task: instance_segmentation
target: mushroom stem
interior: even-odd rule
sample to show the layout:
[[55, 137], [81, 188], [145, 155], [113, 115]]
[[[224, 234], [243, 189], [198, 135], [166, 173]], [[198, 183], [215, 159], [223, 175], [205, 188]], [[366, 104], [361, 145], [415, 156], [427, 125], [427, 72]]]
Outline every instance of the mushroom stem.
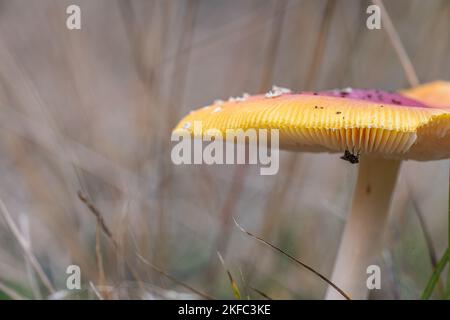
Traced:
[[[369, 157], [362, 157], [360, 162], [358, 176], [350, 214], [348, 215], [332, 276], [331, 281], [347, 293], [353, 299], [366, 299], [368, 294], [368, 288], [366, 283], [368, 278], [367, 267], [372, 265], [380, 252], [384, 232], [388, 216], [391, 198], [396, 182], [400, 166], [400, 160], [392, 160]], [[325, 299], [343, 299], [341, 295], [332, 288], [328, 288]]]

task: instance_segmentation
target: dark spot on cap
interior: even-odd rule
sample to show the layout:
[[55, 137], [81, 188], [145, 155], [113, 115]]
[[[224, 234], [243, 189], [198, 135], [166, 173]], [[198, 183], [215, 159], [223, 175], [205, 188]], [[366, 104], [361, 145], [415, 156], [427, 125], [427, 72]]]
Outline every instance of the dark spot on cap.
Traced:
[[336, 114], [341, 114], [343, 112], [337, 111]]
[[316, 106], [313, 108], [317, 109], [320, 107]]
[[400, 101], [396, 99], [392, 99], [392, 101], [391, 99], [392, 103], [399, 105], [403, 104], [400, 102], [402, 101]]
[[380, 107], [385, 107], [382, 105], [380, 105]]

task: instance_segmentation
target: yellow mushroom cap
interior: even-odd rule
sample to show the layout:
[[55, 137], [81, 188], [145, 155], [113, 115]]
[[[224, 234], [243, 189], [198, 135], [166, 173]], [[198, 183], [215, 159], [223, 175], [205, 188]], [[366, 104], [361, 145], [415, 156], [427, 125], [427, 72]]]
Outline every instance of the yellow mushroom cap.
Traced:
[[[318, 93], [291, 94], [276, 87], [277, 90], [265, 95], [249, 96], [230, 100], [226, 102], [221, 101], [192, 112], [180, 121], [173, 133], [190, 132], [193, 136], [205, 135], [208, 130], [218, 130], [225, 138], [227, 129], [279, 129], [279, 148], [298, 151], [329, 152], [341, 152], [348, 150], [355, 154], [369, 154], [391, 158], [423, 160], [441, 159], [450, 157], [450, 110], [430, 107], [397, 94], [373, 90], [354, 90], [354, 95], [347, 91], [337, 91]], [[194, 123], [201, 123], [201, 132], [194, 132]]]
[[415, 99], [424, 103], [432, 107], [443, 108], [450, 108], [450, 82], [442, 81], [436, 81], [417, 86], [413, 88], [402, 91], [401, 93], [406, 96]]

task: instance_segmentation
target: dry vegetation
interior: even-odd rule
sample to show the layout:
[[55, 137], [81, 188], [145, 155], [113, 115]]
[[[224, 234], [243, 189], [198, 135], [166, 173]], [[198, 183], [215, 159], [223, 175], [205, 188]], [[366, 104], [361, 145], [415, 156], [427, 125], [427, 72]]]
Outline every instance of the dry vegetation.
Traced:
[[[326, 289], [325, 281], [235, 228], [232, 217], [248, 230], [288, 252], [325, 275], [330, 275], [355, 180], [356, 167], [338, 159], [337, 155], [321, 155], [282, 153], [279, 175], [262, 177], [254, 166], [173, 166], [170, 160], [170, 131], [180, 117], [190, 110], [219, 98], [266, 91], [273, 83], [297, 90], [342, 87], [374, 87], [392, 90], [409, 86], [398, 56], [384, 30], [370, 31], [365, 27], [367, 1], [353, 0], [326, 1], [298, 0], [283, 1], [157, 0], [72, 0], [4, 0], [0, 2], [0, 200], [0, 298], [234, 298], [225, 266], [243, 298], [322, 298]], [[370, 298], [419, 298], [435, 262], [447, 246], [448, 161], [421, 163], [411, 161], [403, 163], [384, 251], [380, 259], [383, 275], [382, 289]], [[405, 0], [384, 2], [421, 82], [450, 78], [450, 0]], [[70, 31], [65, 28], [65, 8], [74, 2], [82, 7], [82, 31]], [[72, 263], [82, 267], [82, 291], [66, 291], [66, 267]]]

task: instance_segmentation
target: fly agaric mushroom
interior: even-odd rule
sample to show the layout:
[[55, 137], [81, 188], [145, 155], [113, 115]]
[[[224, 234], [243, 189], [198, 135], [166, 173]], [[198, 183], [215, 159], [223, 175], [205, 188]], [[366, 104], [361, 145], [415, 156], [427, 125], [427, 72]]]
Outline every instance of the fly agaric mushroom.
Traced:
[[[450, 110], [430, 107], [423, 103], [400, 94], [374, 90], [352, 89], [336, 90], [321, 92], [306, 92], [297, 94], [275, 87], [267, 95], [247, 96], [243, 99], [220, 102], [193, 112], [180, 121], [174, 131], [188, 130], [191, 135], [203, 135], [209, 129], [217, 130], [222, 133], [229, 129], [279, 129], [279, 148], [297, 151], [328, 152], [339, 152], [344, 153], [343, 159], [360, 165], [351, 210], [348, 215], [331, 280], [354, 299], [363, 299], [367, 297], [366, 268], [374, 262], [381, 248], [381, 240], [387, 219], [391, 198], [397, 178], [401, 161], [405, 159], [426, 160], [446, 159], [450, 157]], [[188, 124], [201, 120], [203, 132], [194, 133]], [[334, 299], [342, 298], [337, 291], [330, 288], [327, 293], [327, 298]]]

